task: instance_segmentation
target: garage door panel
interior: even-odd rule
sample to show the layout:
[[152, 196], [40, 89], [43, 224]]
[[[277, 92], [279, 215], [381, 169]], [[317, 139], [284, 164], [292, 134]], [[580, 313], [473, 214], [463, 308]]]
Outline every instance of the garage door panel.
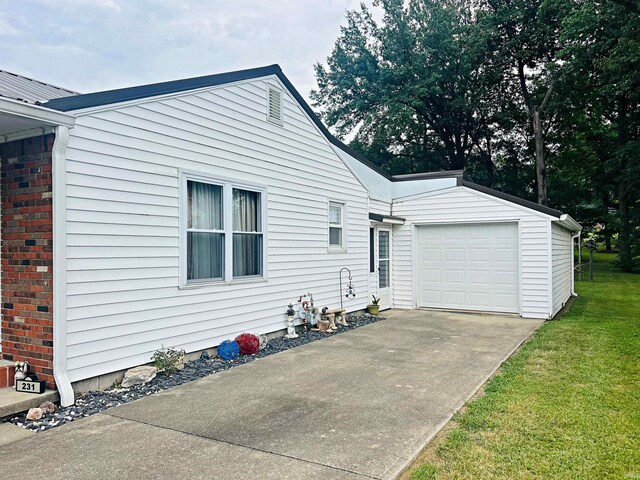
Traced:
[[466, 231], [467, 233], [466, 238], [469, 240], [490, 240], [491, 238], [491, 232], [488, 231], [484, 229], [467, 229]]
[[418, 305], [425, 307], [460, 309], [517, 313], [519, 309], [518, 286], [519, 267], [518, 230], [516, 223], [500, 224], [486, 224], [447, 225], [419, 227], [418, 238]]
[[[491, 302], [489, 302], [486, 294], [470, 293], [468, 296], [468, 303], [475, 305], [475, 310], [489, 310], [491, 307]], [[460, 308], [465, 308], [464, 306]]]
[[[422, 261], [440, 261], [441, 259], [441, 250], [437, 248], [421, 248], [421, 257]], [[429, 240], [433, 240], [428, 238], [427, 238]]]
[[465, 281], [465, 271], [462, 269], [456, 269], [454, 270], [448, 270], [444, 271], [443, 282], [447, 284], [451, 284], [455, 283], [464, 285]]
[[461, 226], [455, 226], [451, 228], [444, 231], [442, 236], [447, 240], [465, 240], [465, 229]]
[[506, 309], [511, 307], [518, 299], [517, 294], [510, 295], [502, 294], [494, 294], [494, 303], [496, 307]]
[[485, 247], [487, 248], [469, 247], [467, 249], [469, 261], [472, 262], [479, 262], [486, 263], [491, 261], [491, 248]]
[[439, 291], [434, 290], [430, 290], [424, 293], [423, 301], [427, 303], [434, 304], [439, 304], [444, 303], [443, 297], [441, 292]]
[[454, 261], [463, 262], [465, 261], [465, 250], [464, 246], [459, 248], [446, 248], [444, 251], [444, 260], [448, 262]]
[[469, 270], [467, 276], [469, 284], [476, 286], [491, 286], [492, 282], [492, 276], [491, 271], [483, 270]]
[[452, 305], [451, 309], [452, 308], [463, 308], [466, 303], [465, 295], [460, 293], [460, 292], [455, 290], [453, 291], [445, 291], [443, 298], [445, 303]]
[[421, 283], [425, 284], [429, 283], [430, 284], [435, 284], [439, 283], [443, 281], [442, 272], [439, 268], [438, 270], [432, 269], [425, 269], [427, 270], [422, 270]]

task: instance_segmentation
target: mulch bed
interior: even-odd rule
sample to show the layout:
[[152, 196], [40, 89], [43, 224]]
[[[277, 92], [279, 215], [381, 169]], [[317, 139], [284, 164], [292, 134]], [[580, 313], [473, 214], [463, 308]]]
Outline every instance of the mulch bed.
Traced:
[[298, 339], [288, 339], [281, 337], [271, 339], [255, 356], [240, 355], [235, 360], [225, 361], [217, 357], [211, 359], [205, 351], [200, 358], [186, 363], [183, 369], [169, 376], [161, 372], [151, 381], [143, 385], [138, 385], [127, 388], [116, 386], [104, 391], [95, 391], [89, 392], [76, 399], [76, 403], [72, 406], [60, 408], [54, 413], [45, 414], [39, 421], [27, 421], [25, 413], [11, 417], [8, 421], [20, 427], [38, 432], [44, 431], [106, 410], [171, 388], [222, 371], [277, 353], [367, 325], [384, 319], [384, 317], [376, 317], [367, 314], [360, 316], [349, 316], [347, 326], [340, 326], [338, 331], [331, 334], [309, 331], [300, 331]]

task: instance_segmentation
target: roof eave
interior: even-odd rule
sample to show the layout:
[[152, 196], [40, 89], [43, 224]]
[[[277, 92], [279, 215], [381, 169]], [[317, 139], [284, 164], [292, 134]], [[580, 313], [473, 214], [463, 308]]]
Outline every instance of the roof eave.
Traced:
[[567, 229], [573, 232], [577, 233], [582, 230], [582, 226], [574, 219], [570, 215], [566, 214], [562, 214], [558, 219], [553, 221], [561, 225]]

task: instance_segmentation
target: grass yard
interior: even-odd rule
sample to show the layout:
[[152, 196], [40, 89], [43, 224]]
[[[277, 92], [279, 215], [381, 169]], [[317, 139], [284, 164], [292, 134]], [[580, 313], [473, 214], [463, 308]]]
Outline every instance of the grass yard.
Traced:
[[500, 372], [487, 384], [484, 395], [469, 403], [441, 435], [432, 442], [402, 478], [409, 480], [444, 479], [608, 479], [640, 479], [640, 275], [619, 273], [611, 264], [614, 255], [598, 254], [594, 268], [594, 282], [576, 282], [578, 298], [561, 320], [546, 323], [523, 348], [501, 367]]

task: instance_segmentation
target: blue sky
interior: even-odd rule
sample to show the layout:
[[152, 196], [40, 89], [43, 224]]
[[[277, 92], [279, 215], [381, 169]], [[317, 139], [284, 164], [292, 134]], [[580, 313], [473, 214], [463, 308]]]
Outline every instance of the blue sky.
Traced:
[[2, 44], [0, 68], [85, 93], [94, 91], [190, 77], [278, 63], [305, 98], [315, 85], [313, 63], [325, 60], [331, 51], [341, 25], [345, 23], [345, 10], [358, 7], [359, 0], [6, 0], [0, 0], [0, 40]]

